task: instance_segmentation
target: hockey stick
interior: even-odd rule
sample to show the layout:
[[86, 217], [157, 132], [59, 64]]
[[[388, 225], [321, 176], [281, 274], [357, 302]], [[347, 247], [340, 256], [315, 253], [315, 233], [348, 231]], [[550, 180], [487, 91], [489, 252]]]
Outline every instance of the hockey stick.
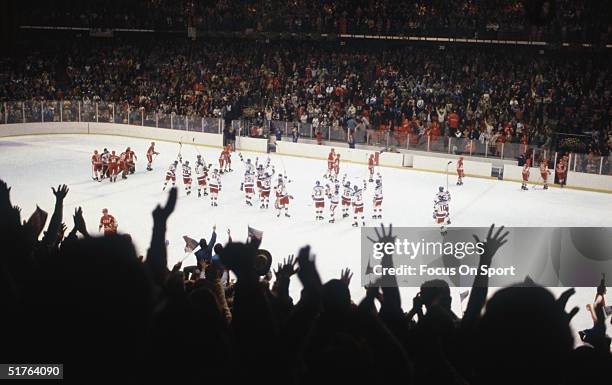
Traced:
[[448, 176], [449, 178], [448, 172], [449, 172], [448, 170], [449, 166], [452, 162], [453, 161], [449, 161], [446, 166], [446, 191], [448, 191], [449, 187], [449, 183]]

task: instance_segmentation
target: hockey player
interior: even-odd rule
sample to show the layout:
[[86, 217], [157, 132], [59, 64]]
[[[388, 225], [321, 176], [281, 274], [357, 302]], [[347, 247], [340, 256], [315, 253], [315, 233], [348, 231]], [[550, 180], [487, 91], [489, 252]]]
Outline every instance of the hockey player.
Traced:
[[373, 212], [372, 219], [382, 219], [382, 204], [383, 200], [382, 181], [381, 179], [376, 179], [375, 186], [373, 202]]
[[335, 209], [337, 208], [339, 201], [340, 191], [340, 186], [339, 184], [335, 184], [332, 192], [328, 184], [326, 190], [326, 195], [327, 195], [330, 201], [330, 218], [329, 223], [334, 223], [335, 221]]
[[219, 171], [222, 175], [225, 164], [225, 147], [223, 147], [223, 149], [219, 157]]
[[531, 160], [532, 159], [527, 159], [524, 165], [522, 172], [522, 184], [521, 189], [524, 190], [528, 190], [527, 184], [529, 179], [530, 174]]
[[252, 163], [250, 158], [247, 158], [245, 162], [244, 158], [240, 152], [239, 154], [239, 158], [242, 163], [244, 163], [245, 167], [245, 173], [249, 173], [254, 174], [255, 172], [255, 165]]
[[335, 160], [336, 156], [335, 150], [333, 147], [328, 155], [328, 168], [327, 177], [331, 178], [331, 177], [333, 173]]
[[127, 173], [132, 174], [134, 174], [135, 170], [135, 162], [137, 159], [137, 157], [134, 151], [133, 152], [129, 146], [126, 150], [126, 159]]
[[349, 216], [349, 210], [351, 205], [352, 199], [353, 191], [351, 187], [350, 181], [344, 181], [346, 178], [346, 174], [343, 180], [343, 191], [341, 200], [342, 204], [342, 217], [345, 218]]
[[175, 160], [173, 163], [171, 163], [167, 171], [164, 186], [162, 190], [163, 191], [165, 190], [169, 181], [172, 181], [172, 187], [175, 187], [176, 181], [176, 169], [178, 165], [178, 161]]
[[231, 167], [231, 145], [227, 145], [225, 148], [225, 168], [226, 166], [225, 172], [229, 172], [233, 171]]
[[441, 225], [441, 234], [445, 235], [447, 231], [445, 225], [450, 225], [449, 210], [449, 206], [450, 196], [449, 192], [444, 190], [444, 187], [440, 186], [438, 192], [434, 201], [434, 208], [433, 217], [436, 223]]
[[460, 186], [461, 185], [463, 185], [464, 170], [463, 163], [464, 159], [462, 155], [458, 160], [457, 163], [457, 171], [458, 179], [456, 184]]
[[199, 165], [204, 165], [205, 167], [205, 162], [201, 155], [199, 153], [196, 157], [196, 162], [194, 168], [195, 166], [196, 170]]
[[313, 189], [311, 197], [312, 197], [315, 209], [315, 220], [324, 220], [323, 213], [325, 203], [324, 188], [321, 186], [319, 181], [316, 181], [315, 185]]
[[211, 206], [218, 206], [218, 195], [221, 190], [221, 183], [218, 170], [214, 169], [211, 175], [208, 179], [209, 184], [209, 188], [211, 199]]
[[105, 147], [101, 155], [102, 165], [102, 169], [101, 178], [99, 179], [104, 179], [108, 174], [108, 173], [110, 154], [109, 152]]
[[271, 190], [272, 178], [272, 174], [268, 173], [265, 173], [261, 181], [260, 196], [260, 208], [264, 209], [263, 208], [267, 209], [269, 204], [269, 199]]
[[375, 159], [374, 154], [371, 154], [368, 160], [369, 181], [369, 183], [373, 182], [374, 173]]
[[333, 175], [332, 180], [337, 180], [339, 173], [340, 158], [340, 154], [338, 153], [335, 158], [334, 162]]
[[155, 151], [155, 142], [151, 142], [146, 154], [147, 160], [147, 166], [146, 170], [148, 171], [152, 171], [152, 165], [153, 157], [154, 155], [158, 155], [159, 153]]
[[559, 185], [562, 187], [564, 186], [566, 182], [567, 170], [566, 158], [562, 157], [558, 163], [556, 169], [556, 173], [558, 180]]
[[246, 171], [244, 177], [244, 181], [241, 185], [240, 190], [245, 192], [245, 196], [247, 206], [252, 206], [252, 200], [254, 193], [254, 174], [250, 172]]
[[101, 178], [100, 173], [102, 170], [102, 160], [100, 155], [97, 150], [94, 150], [91, 160], [92, 161], [93, 179], [97, 181], [101, 181]]
[[122, 152], [119, 157], [119, 170], [121, 173], [122, 179], [127, 179], [127, 152]]
[[117, 232], [118, 225], [115, 219], [112, 215], [108, 214], [108, 209], [104, 208], [102, 211], [103, 215], [100, 220], [99, 227], [99, 232], [103, 229], [105, 237], [107, 235], [116, 234]]
[[192, 177], [192, 169], [190, 165], [189, 166], [189, 161], [185, 161], [182, 165], [183, 182], [185, 187], [186, 195], [190, 195], [191, 191]]
[[358, 218], [360, 218], [363, 226], [365, 226], [364, 216], [363, 203], [363, 199], [362, 197], [363, 191], [356, 185], [353, 186], [352, 200], [352, 204], [354, 211], [354, 223], [351, 225], [354, 227], [359, 227]]
[[108, 169], [109, 177], [111, 182], [116, 182], [117, 175], [119, 171], [119, 165], [120, 157], [116, 155], [114, 150], [110, 153], [109, 160]]
[[285, 217], [290, 217], [288, 211], [289, 201], [292, 197], [288, 195], [286, 187], [286, 183], [282, 183], [280, 178], [279, 183], [275, 188], [276, 196], [276, 201], [275, 205], [277, 210], [277, 217], [280, 217], [283, 208], [285, 212]]
[[198, 197], [209, 195], [206, 190], [207, 184], [208, 168], [204, 164], [204, 163], [199, 160], [202, 158], [198, 158], [198, 161], [196, 161], [196, 166], [195, 171], [197, 176], [198, 188]]
[[543, 182], [543, 189], [546, 190], [548, 189], [548, 177], [551, 173], [549, 169], [548, 168], [548, 159], [544, 158], [540, 164], [540, 172]]

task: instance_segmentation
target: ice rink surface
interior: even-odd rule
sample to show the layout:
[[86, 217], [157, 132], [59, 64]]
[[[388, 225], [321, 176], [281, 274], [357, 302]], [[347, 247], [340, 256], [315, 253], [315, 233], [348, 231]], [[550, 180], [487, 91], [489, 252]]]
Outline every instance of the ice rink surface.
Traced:
[[[89, 232], [97, 235], [101, 209], [106, 208], [118, 220], [120, 231], [131, 235], [139, 253], [145, 255], [150, 240], [152, 225], [151, 212], [157, 204], [166, 200], [162, 187], [168, 165], [176, 159], [179, 147], [176, 143], [156, 142], [156, 150], [161, 153], [155, 158], [152, 172], [145, 171], [149, 140], [101, 135], [43, 135], [0, 139], [0, 178], [12, 186], [11, 201], [22, 208], [22, 217], [28, 217], [35, 209], [37, 204], [51, 215], [54, 203], [51, 187], [66, 183], [71, 188], [64, 206], [64, 222], [71, 228], [74, 208], [82, 205]], [[324, 174], [327, 166], [326, 161], [276, 155], [270, 156], [277, 173], [286, 173], [292, 181], [288, 186], [288, 193], [294, 197], [290, 206], [291, 218], [276, 218], [276, 210], [260, 210], [256, 198], [254, 207], [246, 207], [240, 188], [245, 168], [236, 154], [232, 154], [234, 172], [222, 176], [222, 187], [218, 207], [211, 207], [209, 198], [198, 198], [196, 190], [186, 197], [178, 172], [179, 200], [168, 225], [169, 266], [185, 257], [183, 235], [197, 239], [210, 237], [212, 226], [217, 225], [218, 240], [224, 243], [227, 239], [227, 228], [231, 229], [234, 240], [245, 241], [248, 225], [264, 231], [262, 247], [269, 250], [274, 258], [274, 266], [289, 254], [295, 254], [300, 246], [310, 244], [323, 280], [339, 277], [341, 269], [348, 267], [355, 272], [350, 289], [355, 302], [363, 298], [364, 290], [360, 285], [360, 230], [350, 226], [353, 218], [342, 219], [339, 206], [335, 225], [315, 220], [310, 195], [316, 179], [325, 184]], [[556, 188], [521, 191], [519, 183], [484, 179], [466, 178], [462, 187], [455, 186], [456, 177], [450, 176], [452, 227], [484, 227], [492, 224], [510, 226], [612, 226], [612, 196], [608, 194]], [[438, 187], [445, 185], [445, 175], [411, 170], [380, 167], [376, 170], [382, 174], [384, 191], [382, 223], [398, 226], [432, 226], [433, 199]], [[132, 147], [138, 157], [135, 174], [114, 183], [92, 181], [90, 160], [93, 150], [107, 148], [121, 153], [128, 146]], [[579, 289], [567, 306], [580, 306], [580, 311], [573, 321], [575, 331], [593, 325], [585, 307], [596, 295], [594, 289]], [[194, 146], [186, 132], [182, 152], [183, 158], [193, 165], [199, 150], [207, 163], [217, 166], [220, 149]], [[347, 173], [352, 182], [362, 181], [367, 175], [367, 166], [355, 164], [341, 164], [340, 175]], [[372, 184], [364, 195], [366, 226], [377, 226], [382, 220], [371, 220]], [[404, 310], [409, 309], [417, 289], [401, 288]], [[466, 304], [459, 301], [459, 289], [453, 291], [453, 310], [459, 315]], [[297, 300], [301, 288], [296, 277], [291, 284], [291, 294]], [[245, 158], [264, 160], [267, 155], [244, 152]], [[189, 256], [182, 266], [195, 264], [195, 257]], [[560, 293], [563, 289], [553, 288], [554, 293]]]

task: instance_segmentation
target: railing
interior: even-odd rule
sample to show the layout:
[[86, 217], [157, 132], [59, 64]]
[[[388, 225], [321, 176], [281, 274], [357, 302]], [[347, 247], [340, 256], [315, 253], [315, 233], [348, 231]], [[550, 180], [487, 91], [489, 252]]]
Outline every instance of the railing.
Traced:
[[[356, 127], [348, 128], [325, 122], [292, 122], [273, 120], [244, 119], [233, 120], [229, 130], [235, 131], [237, 136], [266, 137], [270, 134], [288, 138], [298, 137], [316, 140], [348, 143], [350, 138], [356, 144], [379, 147], [479, 157], [506, 160], [514, 160], [530, 158], [534, 167], [538, 166], [543, 159], [549, 159], [549, 168], [553, 168], [564, 155], [569, 155], [568, 170], [596, 174], [612, 175], [612, 156], [605, 156], [576, 153], [563, 154], [533, 145], [442, 136], [416, 134], [402, 131], [374, 130]], [[147, 111], [141, 107], [134, 107], [127, 104], [98, 101], [81, 101], [64, 100], [60, 101], [32, 101], [0, 103], [0, 124], [52, 122], [99, 122], [127, 124], [160, 128], [220, 134], [224, 133], [224, 120], [219, 117], [203, 117], [195, 115], [178, 115], [174, 113]]]

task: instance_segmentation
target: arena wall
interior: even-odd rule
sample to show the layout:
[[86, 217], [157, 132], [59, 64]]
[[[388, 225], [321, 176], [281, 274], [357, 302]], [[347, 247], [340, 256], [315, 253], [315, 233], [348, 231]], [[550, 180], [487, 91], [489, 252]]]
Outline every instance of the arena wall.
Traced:
[[[21, 123], [0, 125], [0, 137], [54, 134], [91, 134], [124, 136], [155, 140], [188, 143], [212, 147], [221, 147], [223, 143], [222, 135], [217, 134], [110, 123], [64, 122], [48, 122], [44, 123]], [[315, 145], [311, 143], [295, 143], [287, 141], [277, 141], [277, 154], [325, 160], [332, 146], [340, 154], [343, 161], [366, 164], [372, 151], [364, 149], [352, 149], [342, 146]], [[379, 154], [379, 165], [387, 167], [400, 167], [444, 173], [449, 160], [454, 162], [449, 167], [449, 173], [456, 174], [456, 158], [384, 152]], [[612, 176], [572, 172], [568, 172], [567, 187], [602, 192], [612, 193]], [[491, 177], [493, 164], [488, 161], [476, 161], [464, 160], [465, 176]], [[238, 150], [261, 152], [267, 152], [267, 141], [262, 139], [239, 137], [236, 144]], [[504, 164], [503, 179], [507, 181], [522, 181], [522, 167], [514, 165]], [[529, 182], [534, 183], [541, 183], [539, 168], [531, 168]], [[551, 170], [550, 181], [554, 182], [554, 170]]]
[[[505, 180], [522, 182], [522, 173], [523, 167], [514, 165], [504, 165], [503, 179]], [[540, 173], [540, 169], [537, 167], [531, 167], [530, 170], [529, 182], [541, 184], [542, 180]], [[550, 185], [554, 182], [555, 174], [555, 170], [550, 170], [551, 173], [548, 179]]]
[[[437, 172], [446, 172], [446, 168], [449, 161], [453, 163], [447, 166], [449, 173], [456, 175], [456, 169], [457, 159], [451, 158], [447, 158], [413, 155], [412, 158], [412, 167], [416, 169]], [[481, 162], [464, 160], [464, 172], [466, 176], [492, 177], [492, 164], [488, 162]]]
[[608, 175], [603, 175], [584, 173], [575, 172], [569, 171], [567, 178], [567, 186], [579, 189], [593, 190], [594, 189], [610, 192], [612, 192], [612, 176]]

